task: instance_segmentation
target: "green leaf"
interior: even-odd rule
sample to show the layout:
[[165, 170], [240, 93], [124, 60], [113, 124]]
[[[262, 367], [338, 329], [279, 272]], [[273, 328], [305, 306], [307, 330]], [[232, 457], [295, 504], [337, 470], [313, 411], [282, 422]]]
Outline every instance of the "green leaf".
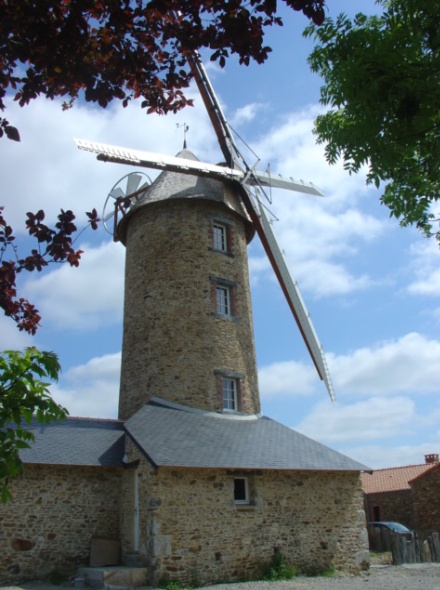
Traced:
[[349, 173], [358, 173], [366, 164], [367, 168], [366, 182], [379, 187], [386, 184], [381, 200], [402, 225], [414, 225], [427, 235], [432, 235], [432, 207], [440, 198], [440, 119], [439, 115], [440, 93], [440, 42], [433, 43], [433, 32], [438, 30], [438, 10], [432, 0], [381, 0], [377, 3], [384, 9], [381, 15], [368, 16], [360, 13], [352, 20], [341, 14], [335, 21], [328, 19], [322, 27], [309, 26], [303, 34], [314, 37], [316, 44], [308, 60], [311, 69], [322, 77], [321, 103], [331, 107], [326, 113], [317, 117], [314, 130], [317, 142], [325, 144], [325, 155], [331, 165], [342, 159], [344, 167]]
[[[56, 403], [49, 395], [50, 381], [57, 381], [60, 370], [57, 354], [50, 352], [40, 352], [37, 348], [31, 347], [22, 352], [9, 350], [3, 352], [0, 356], [0, 425], [2, 429], [0, 433], [0, 498], [2, 502], [12, 499], [8, 488], [11, 478], [21, 475], [22, 465], [19, 455], [20, 450], [27, 449], [34, 440], [34, 434], [26, 427], [34, 419], [43, 424], [47, 424], [54, 420], [65, 418], [68, 413], [66, 409]], [[41, 381], [42, 377], [49, 380]]]

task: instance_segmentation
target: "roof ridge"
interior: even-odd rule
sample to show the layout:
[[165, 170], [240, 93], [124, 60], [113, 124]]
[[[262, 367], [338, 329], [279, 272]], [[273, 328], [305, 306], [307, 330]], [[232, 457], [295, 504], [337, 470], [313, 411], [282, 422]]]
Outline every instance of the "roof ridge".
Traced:
[[[73, 416], [69, 415], [65, 418], [68, 420], [72, 419], [79, 420], [90, 421], [111, 422], [117, 422], [124, 423], [124, 420], [122, 420], [118, 418], [105, 418], [97, 417], [77, 416]], [[53, 422], [56, 423], [56, 421]]]
[[382, 471], [387, 471], [394, 470], [411, 468], [416, 467], [428, 467], [433, 465], [431, 464], [421, 463], [423, 464], [415, 464], [402, 466], [398, 466], [385, 468], [375, 469], [374, 472], [375, 473]]

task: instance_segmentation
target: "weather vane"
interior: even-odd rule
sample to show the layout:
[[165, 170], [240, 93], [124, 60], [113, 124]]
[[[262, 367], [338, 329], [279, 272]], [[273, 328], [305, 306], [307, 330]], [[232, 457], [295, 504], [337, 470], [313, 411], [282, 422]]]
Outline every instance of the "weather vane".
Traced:
[[178, 129], [183, 127], [184, 135], [184, 140], [183, 149], [185, 149], [187, 148], [186, 135], [189, 129], [189, 127], [185, 122], [180, 124], [179, 123], [175, 124]]

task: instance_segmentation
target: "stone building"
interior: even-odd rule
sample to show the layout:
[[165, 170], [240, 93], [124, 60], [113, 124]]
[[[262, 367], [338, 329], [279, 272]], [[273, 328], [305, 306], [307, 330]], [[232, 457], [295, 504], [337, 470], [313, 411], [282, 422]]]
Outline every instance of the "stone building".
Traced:
[[372, 473], [364, 472], [361, 476], [365, 502], [365, 510], [368, 521], [389, 521], [398, 522], [413, 530], [435, 529], [434, 526], [426, 526], [429, 522], [433, 523], [431, 511], [435, 511], [435, 501], [430, 509], [431, 503], [426, 501], [425, 494], [437, 496], [437, 488], [433, 484], [431, 492], [426, 491], [431, 487], [431, 482], [435, 480], [435, 476], [424, 479], [424, 473], [428, 474], [439, 465], [437, 454], [425, 455], [425, 463], [423, 464], [381, 469], [376, 470]]
[[[25, 475], [13, 484], [14, 501], [0, 508], [0, 582], [8, 583], [57, 571], [72, 576], [78, 566], [88, 565], [93, 538], [112, 539], [120, 548], [120, 563], [145, 566], [150, 585], [166, 579], [196, 584], [256, 578], [275, 553], [281, 553], [287, 562], [313, 572], [331, 566], [355, 572], [366, 566], [369, 558], [360, 476], [366, 467], [260, 414], [260, 407], [246, 248], [253, 236], [253, 228], [232, 185], [197, 176], [163, 172], [119, 223], [119, 236], [126, 248], [126, 273], [119, 420], [76, 418], [42, 427], [34, 424], [36, 443], [22, 454]], [[186, 149], [180, 156], [195, 158]]]
[[438, 455], [435, 456], [437, 460], [429, 465], [430, 467], [409, 482], [412, 490], [415, 519], [417, 530], [423, 532], [440, 531], [440, 497], [439, 493], [440, 485], [440, 464], [438, 460]]

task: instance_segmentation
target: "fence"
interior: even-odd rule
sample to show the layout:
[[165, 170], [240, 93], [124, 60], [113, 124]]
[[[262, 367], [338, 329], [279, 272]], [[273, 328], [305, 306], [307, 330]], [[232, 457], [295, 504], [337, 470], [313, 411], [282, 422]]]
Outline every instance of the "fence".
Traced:
[[440, 536], [438, 532], [429, 531], [427, 532], [415, 532], [410, 535], [399, 534], [387, 529], [368, 527], [369, 545], [371, 551], [380, 552], [391, 551], [394, 565], [400, 565], [404, 563], [417, 563], [440, 562]]

